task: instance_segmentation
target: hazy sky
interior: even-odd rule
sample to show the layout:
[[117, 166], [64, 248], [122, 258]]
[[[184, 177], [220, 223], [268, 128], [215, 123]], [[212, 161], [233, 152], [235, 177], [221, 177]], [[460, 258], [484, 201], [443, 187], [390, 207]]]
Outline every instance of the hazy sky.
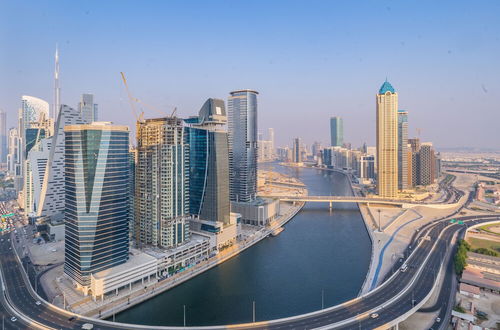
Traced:
[[[500, 148], [500, 1], [189, 1], [5, 1], [0, 2], [0, 108], [7, 112], [12, 127], [23, 94], [41, 97], [53, 103], [53, 60], [55, 45], [59, 44], [61, 73], [62, 103], [76, 107], [82, 92], [92, 92], [99, 104], [100, 119], [134, 127], [134, 119], [119, 72], [125, 71], [133, 95], [169, 113], [175, 105], [180, 116], [194, 115], [209, 96], [226, 100], [230, 90], [249, 88], [259, 91], [259, 130], [275, 127], [277, 145], [290, 144], [293, 137], [301, 136], [308, 145], [315, 140], [327, 143], [329, 139], [329, 116], [344, 116], [345, 140], [360, 146], [364, 141], [375, 144], [375, 95], [386, 76], [399, 94], [399, 107], [409, 111], [410, 136], [416, 135], [416, 129], [421, 128], [421, 140], [432, 141], [438, 148], [458, 146]], [[161, 114], [145, 109], [146, 116], [157, 116]]]

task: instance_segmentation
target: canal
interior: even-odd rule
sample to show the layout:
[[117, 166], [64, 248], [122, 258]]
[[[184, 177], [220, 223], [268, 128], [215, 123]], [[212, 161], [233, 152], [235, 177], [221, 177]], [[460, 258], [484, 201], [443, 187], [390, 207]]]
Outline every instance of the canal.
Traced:
[[[321, 308], [323, 294], [324, 307], [335, 305], [357, 296], [367, 273], [371, 254], [371, 244], [360, 213], [356, 204], [349, 203], [335, 204], [333, 212], [329, 211], [327, 203], [309, 203], [287, 224], [280, 236], [267, 238], [228, 261], [172, 289], [115, 316], [117, 322], [134, 323], [150, 325], [183, 325], [183, 306], [186, 306], [187, 326], [231, 324], [252, 321], [252, 305], [255, 300], [257, 321], [280, 318], [310, 312]], [[340, 173], [301, 168], [291, 168], [267, 163], [263, 168], [278, 171], [295, 177], [306, 184], [310, 195], [351, 195], [351, 189], [346, 177]]]

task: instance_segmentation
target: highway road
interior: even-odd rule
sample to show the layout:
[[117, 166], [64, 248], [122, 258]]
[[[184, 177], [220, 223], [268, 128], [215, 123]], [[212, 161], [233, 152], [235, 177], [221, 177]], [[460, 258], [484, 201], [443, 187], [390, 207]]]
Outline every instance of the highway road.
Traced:
[[[290, 319], [284, 319], [252, 324], [233, 325], [232, 328], [246, 329], [250, 328], [267, 329], [308, 329], [331, 325], [347, 320], [352, 320], [338, 326], [342, 329], [358, 328], [368, 329], [386, 324], [412, 309], [412, 299], [416, 305], [429, 293], [434, 283], [434, 278], [438, 272], [452, 237], [456, 233], [466, 228], [462, 225], [452, 224], [444, 220], [433, 224], [423, 231], [422, 235], [429, 236], [430, 240], [421, 240], [420, 244], [407, 261], [409, 267], [406, 272], [399, 271], [381, 287], [352, 302]], [[33, 297], [33, 289], [29, 290], [22, 268], [6, 235], [2, 235], [0, 243], [0, 267], [7, 290], [7, 296], [11, 305], [36, 322], [55, 329], [66, 329], [77, 328], [89, 321], [78, 319], [71, 321], [67, 320], [72, 314], [54, 308], [42, 301], [39, 305], [35, 304], [38, 298]], [[130, 328], [124, 325], [114, 324], [94, 319], [93, 323], [100, 329], [119, 329]], [[484, 217], [478, 220], [474, 217], [461, 217], [465, 224], [490, 221], [498, 216]], [[379, 316], [372, 319], [369, 314], [375, 309]], [[395, 299], [398, 294], [404, 290], [409, 287], [403, 295]], [[353, 319], [360, 315], [358, 320]]]
[[[399, 265], [391, 277], [387, 278], [381, 286], [363, 296], [337, 306], [295, 317], [249, 324], [230, 325], [230, 329], [308, 329], [334, 326], [340, 329], [369, 329], [387, 324], [409, 311], [426, 297], [433, 287], [437, 275], [447, 253], [451, 252], [450, 245], [451, 238], [471, 223], [490, 221], [496, 219], [500, 220], [498, 215], [476, 217], [470, 216], [458, 218], [464, 221], [465, 225], [451, 224], [446, 220], [435, 221], [425, 225], [414, 235], [413, 242], [407, 250], [405, 263], [409, 266], [405, 272], [399, 271]], [[1, 302], [4, 307], [15, 310], [25, 315], [17, 321], [6, 324], [6, 328], [26, 328], [28, 324], [20, 319], [29, 319], [30, 323], [29, 328], [37, 328], [71, 329], [80, 328], [85, 323], [93, 323], [96, 329], [153, 329], [158, 327], [128, 325], [80, 317], [69, 320], [74, 315], [49, 304], [37, 297], [30, 285], [20, 262], [12, 246], [12, 241], [15, 237], [14, 233], [8, 234], [2, 233], [0, 243], [0, 269], [6, 290]], [[224, 329], [228, 326], [208, 327], [206, 329]], [[12, 315], [3, 308], [0, 312], [8, 316]], [[451, 193], [450, 199], [458, 198], [456, 193]], [[373, 312], [378, 313], [377, 317], [370, 317]]]

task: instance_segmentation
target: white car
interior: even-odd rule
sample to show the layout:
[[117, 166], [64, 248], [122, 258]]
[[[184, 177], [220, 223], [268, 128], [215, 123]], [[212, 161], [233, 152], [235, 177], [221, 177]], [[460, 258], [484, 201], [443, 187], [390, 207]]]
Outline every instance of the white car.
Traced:
[[36, 303], [34, 303], [38, 306], [42, 304], [41, 303], [40, 301], [36, 301]]
[[376, 318], [380, 315], [377, 313], [373, 313], [369, 316], [371, 316], [371, 318], [375, 319]]
[[440, 317], [436, 318], [436, 322], [438, 323], [442, 320], [439, 318]]
[[17, 319], [14, 315], [13, 318], [12, 316], [10, 320], [13, 322], [16, 322], [17, 320]]

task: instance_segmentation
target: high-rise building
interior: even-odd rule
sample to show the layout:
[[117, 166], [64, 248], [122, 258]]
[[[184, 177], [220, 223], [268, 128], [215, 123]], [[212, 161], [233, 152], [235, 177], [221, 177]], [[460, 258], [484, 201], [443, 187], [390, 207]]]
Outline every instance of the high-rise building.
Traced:
[[20, 170], [20, 166], [19, 161], [21, 159], [20, 150], [20, 141], [17, 128], [10, 128], [8, 138], [8, 145], [7, 166], [8, 172], [10, 176], [21, 176]]
[[258, 136], [259, 137], [258, 142], [258, 162], [266, 162], [271, 161], [275, 159], [274, 142], [274, 129], [269, 127], [268, 132], [268, 139], [265, 140], [263, 137], [263, 134], [259, 133]]
[[19, 127], [18, 128], [20, 153], [20, 157], [16, 165], [18, 173], [15, 178], [15, 185], [17, 190], [24, 190], [26, 183], [23, 178], [25, 174], [25, 161], [29, 151], [40, 139], [51, 135], [50, 128], [48, 133], [46, 130], [47, 126], [42, 124], [49, 122], [49, 105], [45, 100], [30, 96], [22, 96], [22, 105], [19, 111], [18, 122]]
[[407, 144], [407, 184], [408, 188], [411, 188], [415, 186], [416, 182], [415, 180], [414, 182], [414, 173], [413, 175], [414, 167], [414, 163], [413, 165], [414, 159], [412, 150], [410, 144]]
[[337, 117], [331, 117], [330, 120], [330, 126], [331, 142], [331, 146], [338, 146], [342, 147], [344, 142], [343, 141], [343, 119], [340, 117], [335, 116]]
[[436, 180], [437, 179], [441, 176], [441, 155], [438, 151], [438, 153], [435, 153], [435, 172], [434, 176]]
[[292, 160], [292, 152], [289, 147], [285, 146], [287, 147], [281, 147], [277, 148], [277, 156], [280, 161], [287, 162], [291, 162]]
[[434, 183], [435, 177], [436, 172], [435, 171], [436, 162], [435, 153], [431, 143], [421, 143], [420, 150], [418, 154], [418, 164], [419, 162], [418, 171], [418, 184], [423, 186], [428, 185]]
[[51, 138], [43, 138], [37, 142], [29, 152], [26, 160], [25, 169], [25, 186], [24, 190], [25, 194], [25, 204], [24, 209], [27, 214], [35, 215], [40, 210], [43, 184], [45, 178], [47, 166], [51, 145]]
[[81, 99], [81, 100], [78, 105], [78, 110], [81, 117], [85, 122], [90, 123], [95, 122], [93, 121], [98, 121], [98, 105], [94, 103], [94, 98], [93, 94], [82, 94]]
[[[409, 137], [408, 142], [409, 153], [408, 160], [409, 165], [411, 162], [411, 179], [412, 185], [410, 186], [414, 187], [419, 184], [419, 160], [420, 142], [419, 138], [410, 138]], [[411, 161], [410, 158], [410, 153], [411, 155]]]
[[301, 139], [299, 138], [295, 138], [293, 141], [293, 162], [296, 163], [301, 163], [302, 161], [302, 146]]
[[55, 56], [54, 61], [55, 59], [54, 65], [55, 63], [54, 72], [54, 101], [53, 118], [58, 118], [59, 113], [60, 109], [60, 96], [59, 75], [59, 54], [57, 44], [56, 46]]
[[[35, 144], [34, 138], [38, 135], [38, 129], [48, 127], [40, 127], [41, 124], [46, 122], [49, 118], [49, 105], [45, 100], [30, 96], [22, 96], [22, 106], [20, 114], [20, 136], [22, 140], [24, 159], [32, 146]], [[52, 134], [48, 133], [49, 137]]]
[[[35, 191], [40, 192], [41, 186], [41, 180], [45, 171], [45, 167], [47, 163], [48, 149], [49, 145], [41, 142], [53, 134], [53, 119], [48, 117], [49, 105], [44, 101], [39, 99], [23, 96], [22, 105], [21, 130], [24, 132], [22, 142], [22, 159], [23, 197], [22, 202], [26, 214], [34, 215], [39, 201], [39, 195], [35, 196]], [[32, 151], [34, 156], [30, 156]]]
[[69, 125], [64, 128], [65, 136], [65, 171], [66, 175], [65, 214], [65, 256], [64, 271], [73, 281], [77, 288], [88, 294], [91, 274], [125, 263], [129, 257], [128, 213], [129, 209], [129, 132], [127, 127], [113, 125], [103, 122], [96, 122], [90, 125]]
[[398, 95], [390, 83], [386, 80], [381, 87], [376, 97], [377, 105], [376, 137], [377, 147], [377, 188], [379, 196], [388, 197], [397, 197], [398, 191]]
[[7, 145], [7, 128], [6, 123], [7, 117], [5, 112], [1, 110], [0, 111], [0, 163], [6, 163], [7, 161], [8, 148]]
[[267, 140], [259, 140], [258, 143], [258, 162], [264, 162], [271, 161], [274, 159], [272, 149], [272, 145], [271, 141]]
[[398, 110], [398, 188], [401, 190], [408, 188], [408, 112], [404, 110]]
[[190, 238], [189, 228], [189, 146], [185, 138], [185, 128], [182, 120], [176, 117], [165, 117], [163, 118], [149, 119], [138, 121], [136, 133], [137, 141], [137, 157], [135, 187], [135, 217], [136, 243], [141, 246], [146, 245], [156, 246], [164, 248], [171, 248], [182, 244]]
[[316, 157], [316, 158], [320, 156], [319, 155], [322, 149], [321, 143], [316, 141], [312, 144], [311, 151], [313, 158]]
[[409, 145], [412, 152], [415, 153], [419, 152], [420, 150], [420, 142], [419, 138], [409, 138], [408, 141], [408, 145]]
[[130, 192], [129, 201], [129, 237], [131, 243], [135, 240], [135, 182], [135, 174], [137, 159], [137, 148], [130, 148], [129, 153], [129, 180], [128, 178], [129, 186], [129, 194]]
[[191, 117], [185, 120], [191, 126], [186, 129], [189, 146], [189, 165], [190, 169], [189, 184], [189, 199], [190, 213], [200, 219], [215, 222], [221, 222], [225, 225], [229, 224], [230, 218], [229, 177], [228, 135], [224, 128], [227, 121], [227, 117], [223, 100], [210, 98], [204, 104], [196, 117]]
[[360, 178], [365, 179], [375, 179], [375, 157], [372, 155], [364, 155], [366, 156], [361, 156], [360, 165]]
[[249, 202], [255, 200], [257, 191], [257, 150], [258, 146], [257, 131], [257, 98], [258, 92], [251, 90], [238, 90], [230, 93], [228, 100], [228, 130], [229, 152], [230, 180], [230, 197], [231, 201], [242, 202]]
[[274, 158], [275, 154], [275, 144], [274, 129], [272, 128], [268, 128], [268, 141], [270, 141], [270, 143], [271, 157]]
[[46, 169], [46, 174], [43, 178], [42, 188], [40, 193], [39, 206], [36, 212], [38, 216], [43, 216], [50, 217], [52, 221], [58, 221], [64, 218], [65, 202], [65, 147], [65, 134], [64, 130], [66, 126], [88, 124], [90, 123], [83, 121], [78, 112], [74, 109], [66, 105], [62, 105], [59, 110], [56, 122], [54, 135], [49, 138], [48, 148], [43, 148], [45, 155], [43, 158], [48, 159]]

